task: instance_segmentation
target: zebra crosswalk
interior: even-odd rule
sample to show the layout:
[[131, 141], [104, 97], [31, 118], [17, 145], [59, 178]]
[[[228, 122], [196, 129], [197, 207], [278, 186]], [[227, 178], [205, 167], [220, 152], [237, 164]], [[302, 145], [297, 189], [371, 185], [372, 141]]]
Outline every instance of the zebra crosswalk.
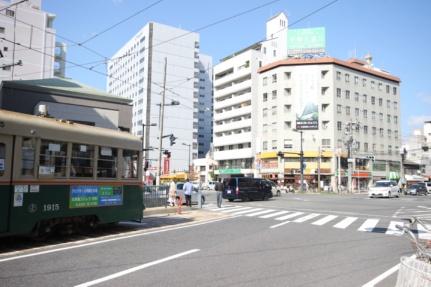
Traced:
[[[271, 228], [279, 227], [291, 222], [296, 223], [308, 223], [315, 226], [330, 226], [337, 229], [344, 229], [353, 228], [360, 232], [366, 232], [383, 233], [387, 235], [398, 236], [402, 235], [403, 231], [397, 228], [397, 226], [403, 226], [404, 222], [397, 220], [392, 220], [384, 218], [362, 218], [351, 216], [346, 216], [329, 214], [311, 213], [300, 211], [294, 211], [275, 209], [268, 209], [260, 207], [248, 207], [232, 205], [226, 205], [221, 208], [217, 208], [210, 204], [205, 207], [206, 209], [236, 216], [240, 216], [253, 217], [261, 219], [267, 219], [274, 220], [279, 223], [271, 226]], [[417, 230], [413, 232], [417, 232], [420, 239], [426, 239], [431, 240], [431, 233], [427, 232], [426, 228], [418, 224]]]

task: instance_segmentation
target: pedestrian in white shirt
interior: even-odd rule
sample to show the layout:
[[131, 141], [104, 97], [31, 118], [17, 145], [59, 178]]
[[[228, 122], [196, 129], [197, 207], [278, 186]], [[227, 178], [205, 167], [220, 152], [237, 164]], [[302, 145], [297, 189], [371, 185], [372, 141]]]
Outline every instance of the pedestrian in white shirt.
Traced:
[[193, 190], [193, 186], [189, 179], [186, 180], [188, 181], [184, 184], [183, 188], [185, 196], [186, 202], [186, 206], [190, 206], [190, 208], [192, 207], [192, 203], [191, 198]]

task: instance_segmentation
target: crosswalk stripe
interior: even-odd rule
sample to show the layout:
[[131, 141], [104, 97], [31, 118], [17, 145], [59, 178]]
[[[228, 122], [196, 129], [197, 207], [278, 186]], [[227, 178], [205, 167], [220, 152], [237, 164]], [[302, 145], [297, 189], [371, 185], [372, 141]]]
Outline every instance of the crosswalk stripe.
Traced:
[[368, 219], [359, 227], [358, 231], [368, 232], [372, 232], [372, 231], [375, 227], [379, 221], [379, 219]]
[[317, 225], [320, 226], [325, 224], [333, 220], [339, 216], [333, 215], [328, 215], [326, 216], [325, 217], [318, 220], [312, 223], [313, 225]]
[[[417, 224], [417, 228], [418, 234], [419, 239], [427, 240], [431, 240], [431, 233], [427, 231], [425, 227], [423, 225], [419, 224]], [[428, 224], [427, 227], [429, 227]]]
[[404, 222], [396, 221], [391, 221], [389, 226], [385, 234], [390, 235], [394, 235], [401, 236], [404, 232], [404, 231], [397, 228], [396, 225], [404, 226]]
[[233, 209], [239, 208], [242, 206], [224, 206], [220, 208], [212, 208], [211, 211], [219, 211]]
[[259, 217], [261, 218], [269, 218], [284, 214], [289, 213], [289, 211], [277, 211], [279, 212], [272, 213], [262, 216]]
[[286, 215], [281, 217], [275, 218], [275, 220], [283, 221], [287, 219], [293, 218], [298, 216], [304, 214], [303, 212], [294, 212], [294, 213]]
[[320, 214], [315, 213], [311, 213], [311, 214], [298, 218], [292, 222], [301, 223], [307, 221], [316, 217], [320, 215]]
[[333, 226], [333, 227], [341, 229], [345, 229], [346, 228], [351, 224], [359, 218], [356, 217], [347, 217], [341, 221]]
[[261, 215], [267, 213], [273, 212], [275, 210], [271, 209], [266, 209], [268, 210], [263, 210], [261, 211], [248, 214], [245, 215], [251, 217], [254, 216]]
[[261, 208], [251, 208], [253, 209], [249, 209], [236, 212], [232, 213], [232, 215], [239, 215], [251, 212], [255, 212], [256, 211], [261, 210]]
[[234, 212], [242, 210], [251, 209], [251, 207], [238, 207], [231, 209], [223, 210], [220, 212], [226, 213], [230, 212]]

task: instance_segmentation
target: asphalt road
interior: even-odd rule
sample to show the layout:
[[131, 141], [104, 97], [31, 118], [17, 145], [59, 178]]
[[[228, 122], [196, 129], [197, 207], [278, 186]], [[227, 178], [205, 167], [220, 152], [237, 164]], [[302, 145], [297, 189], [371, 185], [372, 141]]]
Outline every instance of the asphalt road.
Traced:
[[[212, 215], [208, 221], [182, 222], [164, 226], [156, 223], [152, 229], [134, 228], [114, 235], [7, 253], [0, 255], [0, 286], [363, 286], [398, 264], [401, 256], [411, 256], [412, 250], [407, 238], [394, 229], [394, 222], [399, 222], [401, 218], [414, 215], [431, 216], [431, 197], [406, 197], [387, 199], [370, 199], [362, 195], [337, 196], [333, 195], [310, 195], [284, 194], [268, 201], [226, 202], [224, 209], [215, 208], [213, 193], [207, 193], [208, 203], [203, 211]], [[376, 286], [395, 286], [396, 272], [379, 282]], [[163, 219], [151, 218], [144, 225], [153, 220], [163, 223]]]

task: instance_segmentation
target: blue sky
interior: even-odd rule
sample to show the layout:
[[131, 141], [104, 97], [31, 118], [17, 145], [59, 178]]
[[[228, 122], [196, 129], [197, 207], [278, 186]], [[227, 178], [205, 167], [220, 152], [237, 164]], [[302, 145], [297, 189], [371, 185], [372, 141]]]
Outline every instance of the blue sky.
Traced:
[[[341, 59], [347, 59], [355, 54], [362, 58], [368, 51], [373, 55], [375, 67], [381, 68], [401, 78], [401, 120], [403, 137], [409, 135], [412, 129], [419, 127], [424, 120], [431, 120], [431, 16], [431, 1], [423, 0], [404, 1], [400, 0], [339, 0], [338, 2], [296, 24], [291, 28], [302, 28], [322, 26], [326, 27], [326, 46], [328, 55]], [[104, 34], [88, 42], [86, 46], [109, 58], [149, 20], [189, 30], [193, 30], [251, 8], [270, 2], [270, 0], [249, 0], [245, 1], [233, 0], [204, 1], [200, 0], [163, 0], [162, 2]], [[264, 38], [266, 19], [279, 12], [285, 12], [290, 24], [332, 1], [328, 0], [296, 0], [292, 1], [280, 0], [266, 7], [201, 31], [200, 36], [200, 46], [201, 52], [212, 56], [215, 64], [220, 59], [232, 53]], [[79, 42], [83, 41], [131, 15], [156, 1], [126, 0], [43, 0], [43, 10], [56, 14], [55, 26], [58, 35]], [[66, 71], [66, 76], [86, 84], [105, 90], [107, 77], [74, 66]], [[68, 49], [67, 60], [76, 63], [87, 63], [102, 59], [79, 46], [70, 45]], [[105, 65], [100, 65], [92, 68], [105, 73]]]

